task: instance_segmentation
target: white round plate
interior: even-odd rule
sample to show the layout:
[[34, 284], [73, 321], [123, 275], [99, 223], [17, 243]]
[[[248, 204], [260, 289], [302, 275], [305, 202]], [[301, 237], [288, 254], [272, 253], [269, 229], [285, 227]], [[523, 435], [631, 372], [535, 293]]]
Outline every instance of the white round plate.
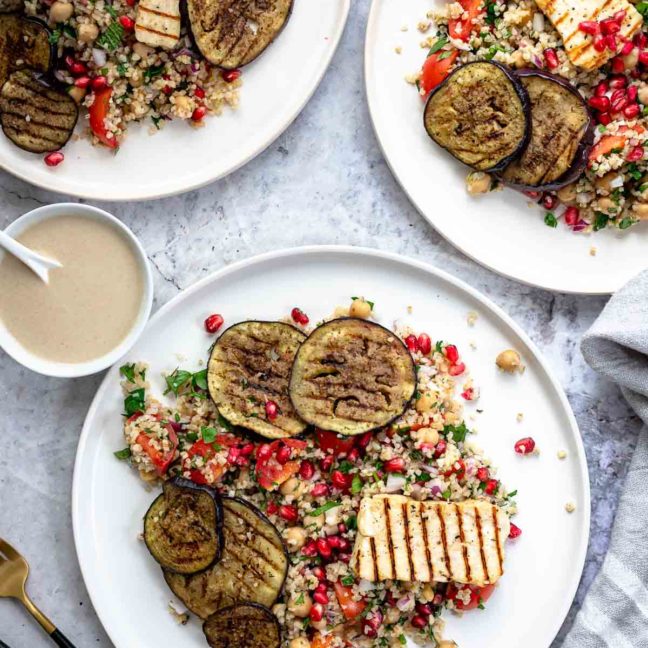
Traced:
[[[416, 28], [428, 11], [445, 0], [374, 0], [370, 11], [365, 44], [365, 79], [370, 113], [377, 136], [389, 166], [415, 206], [438, 232], [469, 257], [498, 273], [525, 283], [560, 292], [598, 294], [614, 292], [648, 265], [645, 252], [648, 245], [648, 223], [639, 224], [624, 232], [606, 231], [590, 235], [574, 234], [561, 222], [556, 230], [544, 224], [544, 212], [536, 205], [529, 207], [529, 199], [517, 192], [507, 189], [472, 198], [465, 189], [465, 179], [469, 170], [436, 145], [427, 135], [423, 126], [423, 103], [414, 86], [405, 82], [405, 76], [421, 69], [427, 50], [419, 46], [426, 37]], [[397, 46], [403, 47], [400, 55], [394, 51]]]
[[[251, 318], [281, 318], [298, 304], [314, 322], [330, 314], [336, 305], [349, 303], [350, 296], [361, 295], [375, 301], [377, 320], [390, 327], [396, 319], [428, 332], [433, 339], [456, 342], [483, 395], [467, 407], [467, 421], [480, 430], [475, 440], [500, 468], [499, 475], [509, 489], [518, 488], [519, 513], [515, 521], [525, 531], [519, 540], [509, 544], [505, 574], [484, 611], [471, 612], [459, 618], [448, 615], [448, 634], [462, 647], [547, 648], [563, 622], [579, 583], [588, 540], [590, 501], [586, 460], [575, 420], [562, 389], [528, 337], [502, 311], [470, 287], [433, 267], [382, 252], [348, 247], [318, 247], [281, 251], [234, 264], [197, 283], [161, 308], [126, 358], [150, 362], [149, 378], [158, 394], [162, 391], [161, 373], [179, 366], [198, 369], [213, 339], [201, 328], [204, 317], [211, 312], [221, 312], [227, 324]], [[83, 576], [97, 613], [117, 648], [204, 648], [206, 644], [197, 619], [181, 628], [166, 610], [171, 596], [159, 569], [138, 537], [142, 527], [142, 518], [154, 497], [127, 465], [116, 460], [112, 453], [124, 445], [120, 415], [123, 408], [117, 365], [107, 375], [90, 408], [79, 444], [75, 467], [72, 505], [75, 543]], [[527, 368], [523, 375], [503, 375], [495, 368], [494, 357], [507, 346], [520, 350]], [[521, 457], [512, 451], [515, 440], [533, 434], [542, 452], [539, 456]], [[471, 310], [480, 314], [475, 327], [468, 326], [466, 317]], [[571, 516], [564, 509], [568, 499], [578, 504]], [[559, 448], [568, 452], [566, 461], [556, 459]], [[525, 414], [523, 422], [515, 420], [519, 411]]]
[[85, 137], [71, 142], [64, 148], [65, 162], [56, 168], [46, 167], [41, 156], [22, 151], [0, 133], [0, 167], [30, 183], [60, 193], [97, 200], [120, 201], [154, 199], [195, 189], [225, 176], [245, 164], [268, 147], [296, 118], [319, 85], [340, 40], [348, 15], [350, 0], [296, 0], [293, 12], [280, 36], [257, 60], [244, 68], [239, 108], [235, 110], [225, 109], [221, 116], [206, 119], [204, 127], [198, 130], [181, 121], [169, 122], [161, 132], [150, 136], [151, 121], [131, 125], [123, 144], [116, 155], [104, 147], [93, 147]]

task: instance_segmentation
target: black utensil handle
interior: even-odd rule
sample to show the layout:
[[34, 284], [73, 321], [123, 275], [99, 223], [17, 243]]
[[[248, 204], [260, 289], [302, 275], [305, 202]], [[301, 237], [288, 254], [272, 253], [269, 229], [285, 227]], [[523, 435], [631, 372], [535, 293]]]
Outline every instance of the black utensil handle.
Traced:
[[49, 635], [55, 643], [62, 648], [75, 648], [74, 644], [67, 639], [60, 630], [56, 629]]

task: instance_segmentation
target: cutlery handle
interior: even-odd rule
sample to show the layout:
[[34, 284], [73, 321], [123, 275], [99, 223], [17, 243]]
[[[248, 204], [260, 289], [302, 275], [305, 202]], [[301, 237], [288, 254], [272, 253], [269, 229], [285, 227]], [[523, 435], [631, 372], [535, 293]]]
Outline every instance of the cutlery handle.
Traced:
[[64, 648], [75, 648], [74, 644], [67, 639], [60, 630], [56, 629], [49, 635], [52, 639], [59, 647]]

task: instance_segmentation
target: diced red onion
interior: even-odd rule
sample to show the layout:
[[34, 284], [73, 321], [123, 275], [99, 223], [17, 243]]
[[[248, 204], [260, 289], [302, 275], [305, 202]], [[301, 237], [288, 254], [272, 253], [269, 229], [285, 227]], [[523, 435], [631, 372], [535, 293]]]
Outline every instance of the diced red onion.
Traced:
[[403, 489], [407, 483], [405, 477], [401, 475], [389, 474], [387, 478], [385, 489], [386, 492], [391, 493], [397, 492]]
[[442, 492], [441, 488], [436, 484], [434, 484], [431, 488], [431, 492], [433, 496], [437, 496], [438, 495]]
[[574, 232], [578, 232], [582, 231], [588, 227], [588, 223], [584, 220], [580, 219], [572, 229]]
[[412, 609], [413, 605], [413, 596], [409, 593], [397, 600], [396, 607], [401, 611], [407, 611], [408, 609]]

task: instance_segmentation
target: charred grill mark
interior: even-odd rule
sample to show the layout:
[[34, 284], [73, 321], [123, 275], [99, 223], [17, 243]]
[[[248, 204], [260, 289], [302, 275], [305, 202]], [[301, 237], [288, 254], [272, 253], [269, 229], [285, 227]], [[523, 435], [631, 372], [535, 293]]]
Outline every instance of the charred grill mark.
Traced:
[[468, 558], [468, 554], [463, 526], [463, 520], [461, 512], [458, 505], [454, 504], [454, 509], [457, 519], [458, 526], [459, 532], [459, 536], [462, 548], [462, 554], [466, 571], [467, 581], [470, 582], [471, 580], [471, 568], [470, 563]]
[[141, 25], [137, 25], [137, 31], [143, 31], [154, 34], [161, 37], [167, 38], [175, 42], [177, 39], [173, 34], [164, 32], [145, 26]]
[[499, 572], [498, 576], [503, 573], [503, 558], [500, 543], [500, 533], [498, 521], [497, 510], [496, 506], [492, 506], [491, 513], [492, 511], [492, 519], [494, 527], [494, 532], [496, 548], [498, 560], [498, 566]]
[[[138, 11], [151, 14], [170, 19], [175, 21], [180, 22], [180, 17], [174, 14], [170, 14], [154, 9], [144, 6], [140, 3], [139, 8], [138, 6]], [[139, 24], [137, 28], [142, 28]]]
[[405, 543], [408, 561], [409, 568], [410, 580], [415, 580], [415, 572], [412, 557], [412, 549], [410, 543], [410, 531], [408, 511], [408, 506], [406, 502], [402, 507], [402, 514], [404, 519], [405, 533]]
[[373, 581], [376, 581], [380, 579], [380, 577], [377, 559], [377, 555], [375, 543], [375, 539], [372, 537], [369, 538], [370, 544], [370, 548], [372, 561]]
[[434, 570], [429, 541], [430, 541], [428, 533], [427, 525], [427, 521], [424, 517], [423, 512], [423, 507], [421, 504], [418, 509], [421, 522], [426, 561], [428, 566], [430, 577], [430, 581], [436, 580]]
[[476, 505], [474, 508], [475, 520], [478, 536], [479, 547], [482, 566], [484, 573], [486, 577], [486, 581], [490, 582], [491, 578], [489, 573], [486, 559], [484, 549], [483, 533], [482, 529], [481, 518], [479, 511], [479, 509]]
[[453, 577], [447, 545], [446, 529], [445, 522], [444, 518], [439, 507], [435, 507], [435, 511], [440, 524], [441, 535], [442, 545], [444, 556], [444, 562], [446, 567], [446, 571], [449, 578]]
[[387, 532], [386, 534], [390, 564], [390, 573], [393, 578], [397, 577], [393, 543], [392, 538], [392, 528], [390, 511], [389, 500], [384, 498], [383, 502], [386, 528]]

